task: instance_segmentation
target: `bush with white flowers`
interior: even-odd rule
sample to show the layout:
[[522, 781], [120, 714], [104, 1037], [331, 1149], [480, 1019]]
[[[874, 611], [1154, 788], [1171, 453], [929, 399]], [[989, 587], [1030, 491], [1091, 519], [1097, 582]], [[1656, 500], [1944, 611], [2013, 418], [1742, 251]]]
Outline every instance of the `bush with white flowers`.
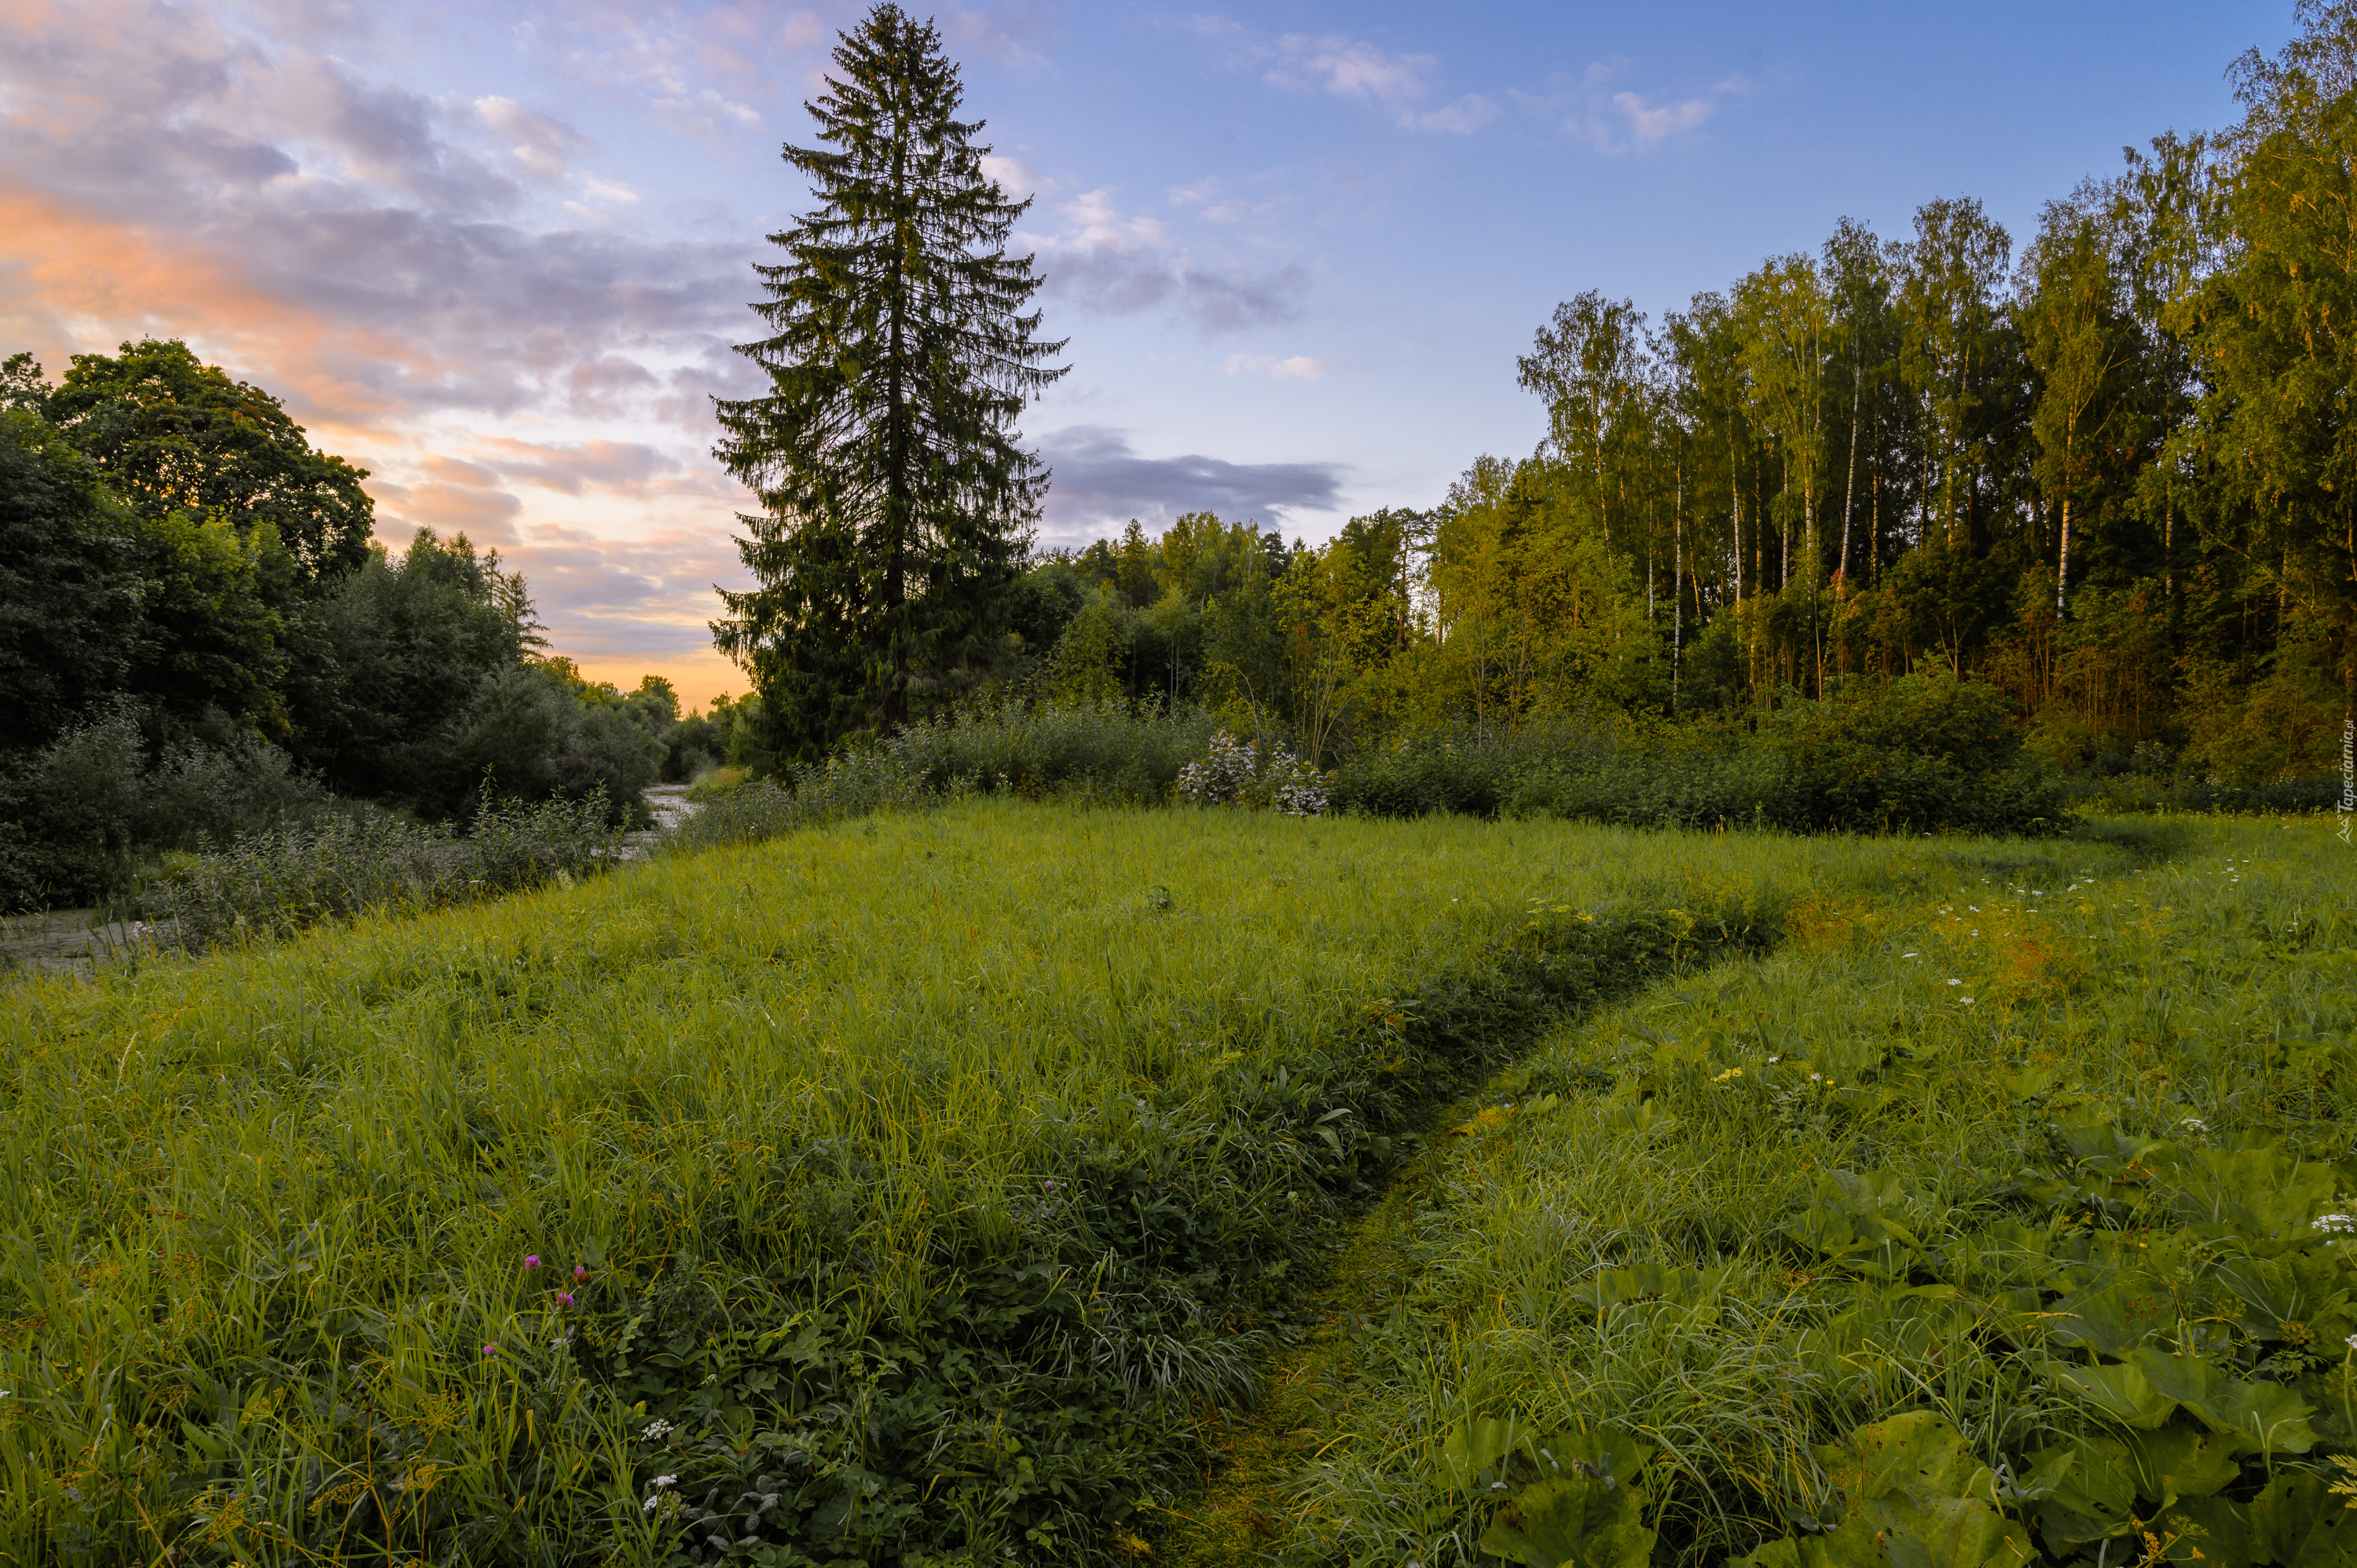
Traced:
[[1329, 778], [1284, 746], [1243, 740], [1222, 729], [1212, 736], [1206, 755], [1182, 767], [1175, 788], [1179, 800], [1201, 805], [1236, 805], [1253, 809], [1272, 808], [1292, 816], [1321, 815], [1329, 801]]

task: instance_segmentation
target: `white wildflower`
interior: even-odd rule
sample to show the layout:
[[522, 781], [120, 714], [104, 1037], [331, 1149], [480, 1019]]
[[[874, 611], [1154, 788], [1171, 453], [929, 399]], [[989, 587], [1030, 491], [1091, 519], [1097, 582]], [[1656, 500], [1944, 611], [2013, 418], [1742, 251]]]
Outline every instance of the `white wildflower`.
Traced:
[[648, 1423], [642, 1432], [642, 1439], [649, 1441], [658, 1440], [675, 1429], [673, 1424], [666, 1420], [658, 1419]]

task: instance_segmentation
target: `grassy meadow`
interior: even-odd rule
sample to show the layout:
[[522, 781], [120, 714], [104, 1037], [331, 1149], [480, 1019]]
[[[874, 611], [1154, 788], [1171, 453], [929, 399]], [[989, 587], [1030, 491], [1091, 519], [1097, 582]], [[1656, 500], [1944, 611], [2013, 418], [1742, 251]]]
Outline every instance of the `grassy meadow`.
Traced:
[[1784, 945], [1653, 989], [1558, 1031], [1462, 1104], [1346, 1253], [1322, 1333], [1288, 1360], [1232, 1485], [1191, 1512], [1185, 1563], [1631, 1564], [1742, 1561], [1766, 1568], [1885, 1563], [2340, 1563], [2357, 1560], [2348, 1473], [2327, 1457], [2355, 1449], [2357, 1164], [2357, 938], [2342, 849], [2314, 819], [2166, 824], [2158, 864], [2071, 843], [1956, 852], [1939, 878], [1900, 897], [1824, 886], [1792, 909]]
[[[2285, 1191], [2264, 1244], [2240, 1218], [2180, 1221], [2149, 1267], [2214, 1301], [2244, 1251], [2295, 1281], [2242, 1290], [2244, 1314], [2301, 1312], [2315, 1365], [2271, 1360], [2266, 1419], [2213, 1500], [2341, 1444], [2317, 1389], [2347, 1313], [2298, 1296], [2340, 1266], [2302, 1228], [2341, 1188], [2334, 1052], [2347, 1047], [2349, 929], [2314, 829], [2145, 827], [2139, 842], [1882, 841], [1633, 832], [1577, 824], [1084, 809], [998, 799], [824, 825], [762, 843], [705, 849], [498, 901], [0, 992], [0, 1555], [12, 1562], [932, 1564], [1138, 1561], [1495, 1562], [1533, 1482], [1522, 1437], [1591, 1430], [1627, 1444], [1599, 1520], [1666, 1562], [1708, 1562], [1835, 1519], [1822, 1445], [1892, 1411], [1937, 1411], [2009, 1478], [1990, 1497], [2018, 1520], [2030, 1454], [2115, 1431], [2043, 1366], [2113, 1364], [2020, 1328], [2090, 1283], [2196, 1178]], [[1241, 1477], [1222, 1437], [1314, 1396], [1324, 1447]], [[2298, 1350], [2231, 1317], [2189, 1341], [2212, 1361]], [[1329, 1310], [1360, 1274], [1389, 1280], [1383, 1314]], [[1647, 1561], [1550, 1554], [1540, 1520], [1523, 1563]], [[2316, 1437], [2290, 1447], [2287, 1399]]]

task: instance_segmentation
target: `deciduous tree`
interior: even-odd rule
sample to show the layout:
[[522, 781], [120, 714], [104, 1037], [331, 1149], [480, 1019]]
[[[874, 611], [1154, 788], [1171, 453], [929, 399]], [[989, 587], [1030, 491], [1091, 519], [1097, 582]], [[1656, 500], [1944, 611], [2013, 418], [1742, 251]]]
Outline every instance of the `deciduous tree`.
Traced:
[[243, 540], [266, 522], [307, 584], [340, 575], [363, 562], [373, 524], [373, 503], [361, 485], [368, 472], [315, 449], [275, 396], [202, 362], [180, 340], [150, 340], [123, 344], [116, 355], [75, 355], [61, 384], [45, 398], [40, 411], [97, 464], [113, 487], [148, 518], [177, 512], [227, 521]]

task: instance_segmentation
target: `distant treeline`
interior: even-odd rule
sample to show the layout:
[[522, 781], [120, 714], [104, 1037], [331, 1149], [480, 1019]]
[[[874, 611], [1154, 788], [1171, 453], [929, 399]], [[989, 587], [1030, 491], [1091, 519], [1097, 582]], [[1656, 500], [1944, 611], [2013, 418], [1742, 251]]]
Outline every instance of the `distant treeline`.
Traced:
[[547, 656], [522, 577], [466, 541], [423, 531], [398, 554], [375, 543], [364, 472], [314, 449], [274, 397], [199, 361], [178, 341], [141, 341], [113, 355], [79, 355], [56, 386], [25, 353], [0, 366], [0, 909], [91, 898], [122, 886], [145, 856], [317, 814], [340, 801], [371, 802], [433, 820], [471, 815], [486, 790], [524, 800], [606, 798], [619, 820], [636, 811], [645, 785], [706, 764], [667, 683], [651, 677], [630, 693], [583, 679], [569, 660]]
[[1591, 291], [1559, 306], [1518, 367], [1523, 384], [1547, 403], [1550, 434], [1529, 457], [1478, 459], [1437, 508], [1361, 516], [1317, 549], [1209, 513], [1034, 559], [997, 607], [996, 639], [969, 638], [911, 681], [918, 717], [991, 689], [1044, 696], [1200, 702], [1283, 725], [1325, 764], [1468, 723], [1485, 732], [1577, 720], [1756, 719], [1780, 704], [1932, 669], [1993, 684], [2009, 700], [2033, 751], [2062, 766], [2244, 787], [2334, 770], [2357, 682], [2357, 429], [2350, 418], [2357, 284], [2344, 254], [2357, 124], [2357, 23], [2345, 6], [2305, 13], [2309, 30], [2276, 59], [2247, 56], [2233, 70], [2246, 117], [2222, 134], [2164, 136], [2047, 209], [2021, 245], [1971, 199], [1930, 201], [1897, 240], [1846, 220], [1816, 252], [1781, 255], [1658, 320]]

